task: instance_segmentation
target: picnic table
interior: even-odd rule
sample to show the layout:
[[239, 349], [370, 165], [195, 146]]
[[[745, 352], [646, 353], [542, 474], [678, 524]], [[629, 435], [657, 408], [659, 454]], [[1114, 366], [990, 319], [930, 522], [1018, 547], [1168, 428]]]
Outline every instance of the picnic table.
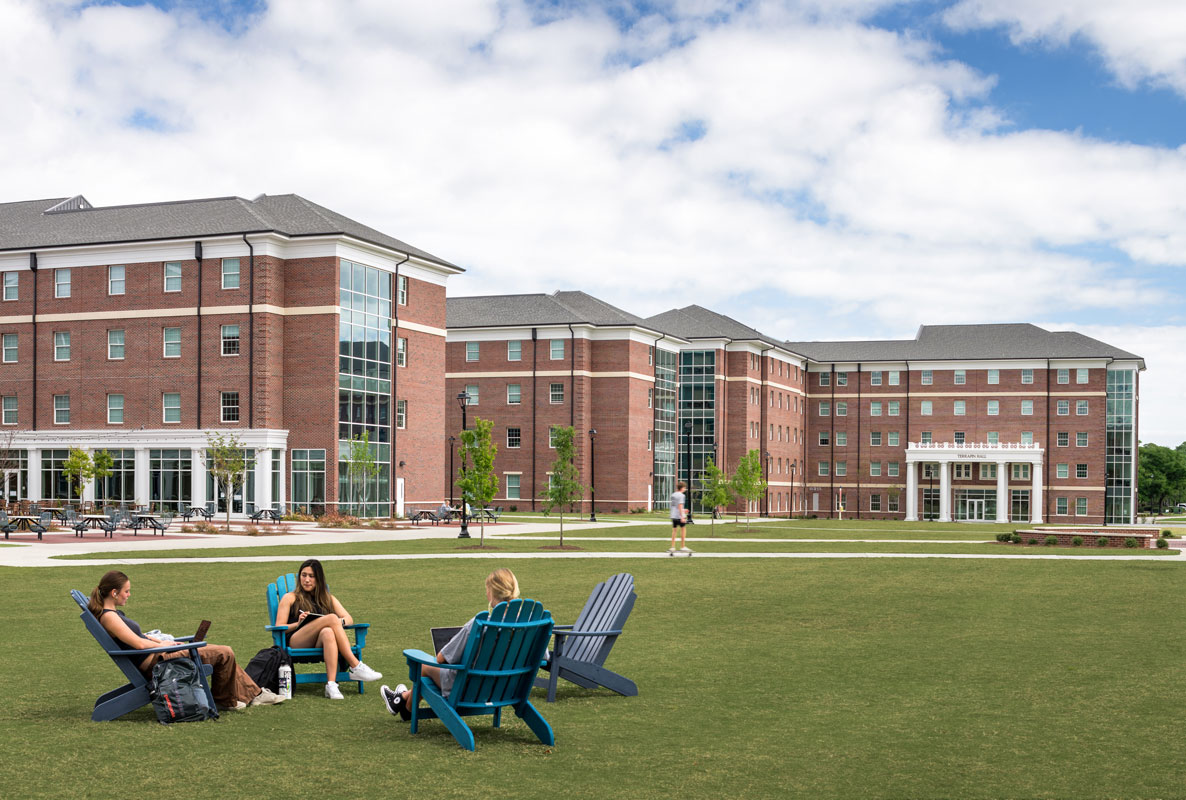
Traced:
[[42, 535], [46, 529], [39, 521], [39, 516], [17, 515], [8, 517], [8, 522], [4, 523], [2, 527], [6, 541], [9, 537], [9, 533], [16, 531], [36, 532], [39, 541], [42, 540]]
[[185, 510], [180, 513], [182, 517], [187, 523], [194, 516], [200, 516], [208, 521], [212, 518], [213, 514], [210, 510], [202, 506], [191, 505]]
[[160, 517], [155, 514], [144, 512], [135, 512], [132, 516], [131, 528], [135, 531], [145, 528], [150, 528], [163, 533], [165, 529], [164, 525], [160, 521]]
[[83, 530], [87, 528], [98, 529], [104, 530], [106, 536], [111, 536], [117, 524], [107, 515], [92, 513], [79, 515], [77, 523], [73, 525], [77, 536], [82, 537]]
[[273, 508], [258, 510], [251, 515], [252, 521], [257, 522], [264, 520], [265, 518], [269, 519], [274, 523], [279, 523], [281, 520], [281, 513], [277, 510]]

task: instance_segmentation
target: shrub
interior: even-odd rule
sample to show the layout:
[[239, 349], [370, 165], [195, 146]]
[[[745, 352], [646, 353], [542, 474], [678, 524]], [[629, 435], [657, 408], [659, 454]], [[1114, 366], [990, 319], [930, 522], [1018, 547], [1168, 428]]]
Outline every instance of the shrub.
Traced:
[[509, 511], [511, 512], [515, 512], [519, 511], [516, 505], [513, 505], [509, 506]]
[[1083, 536], [1074, 536], [1071, 541], [1072, 546], [1078, 547], [1083, 545], [1084, 541]]
[[1033, 537], [1032, 537], [1028, 539], [1027, 544], [1030, 545], [1034, 545], [1038, 544], [1038, 539]]
[[1049, 535], [1045, 537], [1044, 544], [1047, 546], [1052, 546], [1058, 544], [1058, 537], [1055, 535]]
[[1138, 548], [1138, 543], [1136, 539], [1132, 537], [1127, 537], [1124, 542], [1124, 546], [1127, 548]]
[[1164, 549], [1168, 548], [1168, 543], [1167, 539], [1163, 537], [1158, 539], [1156, 545], [1157, 549]]
[[1161, 532], [1161, 537], [1165, 538], [1169, 538], [1173, 535], [1172, 531], [1168, 529], [1163, 529]]
[[1004, 533], [998, 533], [996, 537], [997, 541], [1005, 543], [1010, 542], [1013, 534], [1006, 532]]
[[356, 517], [348, 515], [341, 515], [335, 512], [330, 512], [318, 519], [317, 523], [319, 527], [330, 528], [344, 528], [359, 527], [361, 523], [360, 519]]
[[256, 536], [260, 535], [261, 531], [256, 525], [252, 524], [244, 528], [245, 535], [250, 536]]
[[187, 524], [183, 524], [180, 529], [181, 532], [187, 533], [191, 533], [195, 531], [195, 528], [191, 525]]
[[1101, 547], [1106, 547], [1109, 545], [1109, 541], [1107, 537], [1102, 536], [1096, 539], [1096, 546]]
[[300, 512], [301, 511], [291, 511], [282, 515], [282, 519], [286, 521], [293, 521], [312, 522], [316, 519], [313, 515]]
[[1009, 539], [1011, 543], [1017, 544], [1021, 543], [1022, 539], [1020, 535], [1016, 533], [1011, 534]]

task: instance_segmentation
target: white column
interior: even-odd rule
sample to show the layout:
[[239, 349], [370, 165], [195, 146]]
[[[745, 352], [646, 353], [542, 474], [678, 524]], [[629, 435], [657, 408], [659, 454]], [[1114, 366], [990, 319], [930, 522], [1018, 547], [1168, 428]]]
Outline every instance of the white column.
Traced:
[[[93, 504], [95, 497], [95, 483], [99, 480], [103, 480], [100, 478], [94, 478], [85, 484], [81, 498], [81, 502]], [[92, 450], [88, 452], [93, 459], [96, 451]]]
[[918, 462], [913, 462], [907, 461], [906, 466], [907, 477], [906, 500], [906, 521], [918, 521], [917, 473]]
[[42, 497], [42, 467], [41, 458], [42, 450], [38, 448], [28, 448], [27, 453], [27, 500], [32, 501], [39, 501]]
[[189, 504], [203, 509], [207, 501], [206, 492], [207, 485], [206, 467], [206, 451], [204, 447], [191, 448], [191, 489]]
[[1043, 464], [1039, 461], [1032, 465], [1031, 517], [1031, 523], [1040, 525], [1043, 521], [1042, 514], [1043, 486], [1042, 487], [1043, 474]]
[[134, 502], [146, 505], [150, 503], [150, 473], [149, 452], [147, 448], [140, 447], [134, 450]]
[[287, 512], [287, 498], [286, 485], [288, 477], [285, 466], [286, 460], [286, 450], [282, 449], [276, 449], [272, 451], [275, 461], [274, 468], [279, 474], [278, 488], [279, 496], [273, 499], [274, 502], [279, 503], [283, 512]]
[[951, 522], [950, 493], [950, 461], [945, 459], [940, 461], [940, 509], [939, 522]]
[[[271, 475], [272, 451], [268, 449], [256, 449], [255, 474], [255, 488], [254, 507], [256, 511], [271, 508]], [[253, 499], [244, 497], [245, 504]]]
[[1008, 478], [1009, 462], [997, 462], [997, 487], [996, 491], [997, 505], [996, 521], [999, 523], [1005, 523], [1009, 522], [1010, 498], [1008, 488]]

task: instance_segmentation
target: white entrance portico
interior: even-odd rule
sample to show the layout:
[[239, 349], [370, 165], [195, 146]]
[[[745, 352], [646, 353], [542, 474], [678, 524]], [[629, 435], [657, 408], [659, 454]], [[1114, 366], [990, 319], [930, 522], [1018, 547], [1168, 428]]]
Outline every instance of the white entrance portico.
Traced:
[[[918, 521], [918, 463], [938, 464], [939, 488], [939, 522], [952, 522], [951, 500], [952, 496], [952, 464], [996, 464], [995, 501], [997, 522], [1010, 522], [1009, 470], [1013, 463], [1029, 464], [1031, 484], [1029, 499], [1030, 523], [1042, 523], [1042, 480], [1043, 450], [1038, 445], [1017, 443], [997, 444], [982, 443], [970, 444], [957, 444], [945, 442], [909, 443], [906, 452], [906, 521]], [[983, 511], [983, 501], [971, 500], [970, 507]]]

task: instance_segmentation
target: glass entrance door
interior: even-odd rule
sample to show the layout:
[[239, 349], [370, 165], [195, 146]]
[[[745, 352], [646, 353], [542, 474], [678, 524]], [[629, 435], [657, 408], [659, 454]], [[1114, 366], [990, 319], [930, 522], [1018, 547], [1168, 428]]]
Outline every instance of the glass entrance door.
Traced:
[[984, 508], [985, 504], [984, 500], [978, 499], [968, 499], [967, 519], [971, 521], [982, 521], [985, 519], [984, 514]]

